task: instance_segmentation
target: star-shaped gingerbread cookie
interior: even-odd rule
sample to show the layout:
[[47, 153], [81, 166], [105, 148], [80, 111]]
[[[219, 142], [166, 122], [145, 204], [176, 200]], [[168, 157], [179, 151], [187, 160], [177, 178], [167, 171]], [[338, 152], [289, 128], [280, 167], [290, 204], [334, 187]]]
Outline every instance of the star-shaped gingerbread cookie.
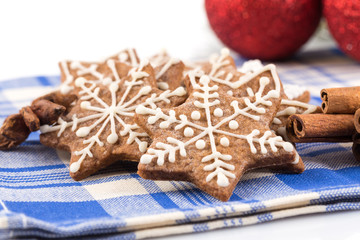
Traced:
[[66, 150], [71, 152], [70, 175], [76, 180], [80, 180], [113, 163], [120, 160], [129, 160], [138, 161], [147, 148], [150, 142], [150, 138], [133, 120], [136, 108], [140, 105], [151, 108], [176, 106], [184, 101], [186, 93], [184, 88], [180, 87], [172, 91], [162, 91], [157, 89], [153, 68], [146, 60], [137, 67], [132, 68], [126, 77], [121, 78], [117, 71], [113, 72], [115, 80], [111, 81], [104, 79], [87, 79], [81, 76], [74, 81], [74, 93], [79, 97], [69, 113], [59, 119], [56, 125], [42, 125], [40, 139], [43, 144], [52, 147]]
[[197, 73], [189, 73], [187, 86], [191, 85], [191, 92], [185, 103], [177, 107], [168, 109], [157, 109], [140, 106], [136, 109], [136, 121], [152, 138], [153, 142], [141, 158], [138, 170], [140, 176], [147, 179], [168, 180], [181, 180], [193, 182], [198, 187], [216, 198], [225, 201], [229, 199], [236, 185], [246, 170], [257, 168], [280, 165], [299, 161], [299, 157], [291, 143], [283, 141], [281, 137], [277, 136], [271, 131], [270, 126], [274, 116], [280, 105], [282, 86], [278, 78], [273, 78], [265, 72], [254, 77], [248, 76], [241, 79], [251, 90], [248, 95], [241, 98], [231, 96], [225, 92], [223, 87], [211, 81], [211, 75], [202, 75], [197, 81]]

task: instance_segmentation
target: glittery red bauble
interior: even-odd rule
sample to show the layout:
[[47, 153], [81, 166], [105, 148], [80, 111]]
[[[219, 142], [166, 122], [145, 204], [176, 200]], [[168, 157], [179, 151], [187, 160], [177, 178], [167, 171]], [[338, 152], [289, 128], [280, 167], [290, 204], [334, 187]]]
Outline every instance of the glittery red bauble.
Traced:
[[347, 54], [360, 62], [360, 0], [323, 0], [324, 8], [324, 14], [328, 23], [329, 28], [333, 36], [336, 40], [342, 50]]
[[306, 42], [315, 30], [319, 22], [321, 15], [321, 4], [320, 0], [205, 0], [205, 6], [208, 18], [211, 26], [218, 37], [225, 45], [246, 57], [251, 58], [258, 58], [264, 60], [282, 59], [290, 56]]

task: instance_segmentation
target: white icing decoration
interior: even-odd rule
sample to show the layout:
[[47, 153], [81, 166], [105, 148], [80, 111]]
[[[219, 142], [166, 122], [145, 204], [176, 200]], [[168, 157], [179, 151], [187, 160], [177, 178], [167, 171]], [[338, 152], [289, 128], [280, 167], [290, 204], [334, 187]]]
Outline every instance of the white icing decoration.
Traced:
[[295, 114], [297, 111], [295, 107], [291, 106], [289, 107], [288, 107], [281, 111], [277, 112], [276, 117], [285, 116], [289, 116]]
[[[150, 86], [144, 86], [139, 89], [136, 95], [130, 99], [126, 99], [133, 87], [143, 84], [142, 78], [149, 75], [143, 71], [143, 66], [148, 62], [143, 62], [139, 68], [132, 69], [131, 76], [131, 80], [124, 83], [126, 87], [125, 91], [119, 101], [117, 99], [119, 88], [120, 79], [117, 73], [112, 61], [107, 61], [114, 75], [117, 80], [107, 85], [111, 95], [111, 103], [109, 106], [99, 95], [100, 89], [94, 81], [80, 77], [75, 81], [75, 85], [81, 89], [80, 94], [80, 107], [85, 110], [89, 110], [95, 113], [78, 119], [75, 114], [72, 117], [72, 121], [67, 122], [60, 118], [57, 125], [52, 126], [46, 125], [41, 126], [40, 131], [43, 133], [58, 131], [59, 138], [66, 128], [71, 127], [71, 131], [76, 131], [77, 136], [83, 138], [88, 137], [92, 130], [98, 126], [101, 126], [94, 135], [84, 140], [82, 144], [86, 145], [82, 150], [73, 152], [74, 154], [81, 157], [77, 161], [72, 163], [70, 167], [71, 172], [75, 172], [79, 170], [82, 162], [86, 157], [94, 157], [90, 149], [95, 145], [104, 146], [104, 142], [99, 139], [105, 128], [110, 124], [110, 134], [106, 136], [106, 140], [109, 144], [113, 144], [117, 142], [120, 134], [122, 136], [128, 136], [127, 144], [131, 144], [135, 141], [138, 146], [140, 152], [145, 152], [147, 148], [147, 143], [139, 138], [149, 136], [140, 129], [138, 125], [126, 123], [123, 117], [135, 116], [135, 109], [139, 106], [155, 108], [158, 101], [170, 102], [170, 97], [175, 96], [182, 96], [186, 94], [185, 89], [180, 87], [173, 91], [167, 90], [158, 95], [154, 93], [142, 103], [138, 104], [133, 104], [145, 95], [149, 95], [152, 89]], [[77, 128], [80, 123], [85, 123], [91, 120], [97, 120], [90, 125]], [[119, 124], [124, 129], [119, 133], [116, 132], [115, 124]], [[92, 66], [89, 70], [81, 68], [85, 72], [96, 69]], [[93, 100], [98, 106], [93, 106], [90, 100]]]
[[118, 54], [118, 59], [121, 63], [122, 62], [126, 63], [134, 67], [138, 66], [138, 62], [136, 57], [135, 50], [133, 49], [128, 49], [123, 51]]
[[255, 95], [252, 89], [248, 87], [247, 90], [248, 95], [251, 97]]
[[232, 119], [229, 123], [229, 128], [234, 130], [237, 129], [238, 129], [239, 125], [237, 121], [233, 120]]
[[194, 130], [192, 128], [188, 127], [187, 126], [184, 130], [184, 136], [187, 137], [192, 137], [194, 134]]
[[87, 67], [86, 67], [79, 62], [78, 61], [74, 61], [70, 63], [70, 68], [74, 70], [77, 70], [77, 74], [78, 76], [82, 76], [87, 74], [91, 74], [93, 76], [97, 79], [102, 80], [104, 77], [105, 76], [101, 73], [97, 71], [98, 65], [99, 64], [93, 63], [91, 64]]
[[300, 157], [297, 151], [296, 150], [296, 155], [294, 161], [291, 163], [295, 165], [299, 163], [300, 159]]
[[[269, 91], [266, 96], [261, 97], [265, 101], [271, 98], [279, 98], [280, 96], [281, 85], [280, 80], [277, 74], [275, 65], [271, 64], [255, 68], [251, 71], [246, 74], [241, 76], [235, 81], [230, 81], [233, 77], [233, 73], [229, 73], [225, 76], [224, 75], [224, 71], [218, 70], [222, 67], [229, 65], [231, 63], [226, 59], [229, 55], [229, 50], [223, 50], [220, 56], [211, 57], [210, 62], [212, 66], [210, 73], [208, 75], [211, 81], [218, 84], [222, 84], [227, 86], [233, 89], [238, 89], [251, 80], [255, 77], [269, 70], [275, 84], [275, 90]], [[200, 78], [203, 74], [202, 70], [196, 69], [190, 72], [189, 71], [189, 76], [192, 75]], [[267, 86], [267, 81], [263, 81], [262, 84], [260, 81], [260, 88], [258, 92], [261, 96], [264, 89], [261, 88]], [[228, 95], [232, 95], [232, 90], [228, 90]], [[192, 80], [192, 85], [196, 84], [195, 79]], [[219, 77], [223, 77], [221, 76], [226, 77], [223, 79]]]
[[230, 142], [228, 138], [226, 137], [222, 137], [220, 140], [220, 144], [225, 147], [228, 147], [230, 144]]
[[306, 90], [306, 88], [302, 86], [290, 84], [283, 84], [284, 91], [287, 97], [292, 100], [293, 99], [297, 98], [303, 94]]
[[162, 65], [168, 61], [170, 57], [168, 55], [165, 49], [161, 49], [159, 53], [155, 56], [150, 59], [150, 63], [153, 67], [154, 68], [158, 67], [158, 66]]
[[201, 139], [195, 142], [197, 143], [195, 144], [196, 148], [200, 150], [205, 148], [206, 144], [204, 140]]
[[[87, 83], [94, 84], [101, 83], [105, 85], [109, 85], [113, 81], [111, 77], [106, 77], [101, 73], [97, 71], [98, 64], [94, 63], [90, 64], [87, 68], [82, 63], [77, 61], [70, 62], [70, 69], [77, 70], [76, 75], [77, 73], [78, 77], [75, 81], [75, 86], [79, 87], [84, 84], [82, 82], [86, 81]], [[63, 94], [67, 94], [75, 88], [70, 85], [74, 80], [74, 77], [70, 73], [67, 62], [65, 61], [60, 63], [62, 68], [65, 75], [65, 80], [60, 86], [60, 92]], [[117, 73], [114, 60], [109, 59], [106, 63], [112, 71], [114, 79], [119, 82], [120, 80], [118, 73]], [[88, 80], [82, 77], [87, 74], [91, 74], [94, 79]]]
[[194, 120], [199, 120], [201, 117], [201, 115], [199, 111], [193, 111], [191, 114], [191, 118]]
[[162, 90], [166, 90], [170, 88], [169, 87], [168, 83], [164, 82], [157, 82], [157, 87]]
[[[229, 139], [241, 139], [247, 141], [252, 153], [257, 153], [256, 144], [260, 147], [261, 154], [264, 154], [270, 150], [276, 152], [280, 146], [286, 151], [293, 151], [292, 145], [283, 141], [281, 137], [277, 136], [273, 137], [271, 131], [267, 131], [260, 137], [260, 130], [255, 130], [251, 133], [247, 135], [238, 134], [228, 131], [221, 130], [220, 127], [227, 123], [232, 128], [238, 128], [239, 125], [235, 118], [240, 115], [256, 120], [260, 120], [259, 114], [266, 112], [264, 108], [259, 106], [271, 106], [272, 102], [267, 99], [274, 97], [279, 97], [280, 93], [281, 85], [278, 85], [278, 90], [269, 91], [266, 95], [263, 93], [265, 86], [270, 83], [268, 78], [261, 78], [259, 90], [254, 94], [255, 98], [254, 103], [247, 98], [246, 103], [246, 107], [242, 109], [239, 108], [239, 102], [235, 99], [230, 105], [234, 111], [231, 115], [225, 117], [214, 126], [212, 122], [212, 115], [209, 108], [220, 104], [219, 94], [217, 93], [218, 85], [208, 86], [212, 76], [202, 75], [198, 83], [195, 82], [195, 73], [189, 72], [190, 81], [194, 90], [193, 96], [198, 99], [194, 101], [194, 106], [199, 109], [191, 112], [190, 118], [193, 120], [199, 120], [202, 113], [206, 118], [207, 126], [200, 125], [193, 122], [189, 121], [187, 116], [181, 115], [177, 118], [175, 112], [170, 112], [166, 115], [160, 108], [154, 109], [148, 108], [141, 106], [136, 110], [138, 114], [149, 115], [148, 120], [149, 125], [158, 122], [160, 127], [168, 128], [174, 125], [174, 131], [187, 127], [200, 130], [200, 133], [183, 142], [175, 139], [171, 139], [171, 143], [168, 138], [166, 143], [158, 142], [154, 148], [149, 148], [146, 154], [142, 156], [140, 163], [144, 164], [148, 164], [155, 158], [158, 165], [163, 165], [168, 154], [168, 162], [176, 162], [175, 151], [182, 151], [182, 155], [186, 155], [186, 145], [194, 144], [196, 148], [200, 150], [205, 148], [206, 144], [203, 138], [207, 136], [209, 141], [211, 153], [201, 159], [202, 163], [209, 163], [203, 169], [210, 172], [205, 179], [208, 182], [217, 177], [217, 184], [222, 187], [226, 187], [230, 184], [229, 179], [236, 179], [234, 174], [235, 166], [229, 163], [233, 156], [219, 152], [215, 143], [219, 141], [222, 146], [227, 146], [231, 144]], [[218, 140], [218, 135], [224, 136]], [[269, 65], [268, 69], [273, 69]], [[249, 113], [249, 111], [254, 111], [254, 113]], [[222, 66], [220, 64], [215, 66]]]
[[282, 123], [282, 122], [279, 118], [275, 117], [274, 116], [273, 123], [274, 124], [281, 125]]
[[67, 65], [67, 62], [65, 61], [61, 61], [60, 64], [62, 68], [65, 75], [65, 81], [61, 84], [60, 88], [60, 92], [63, 94], [68, 94], [73, 88], [73, 87], [69, 85], [72, 83], [74, 79], [72, 78], [75, 78], [71, 75]]
[[231, 96], [233, 96], [233, 91], [229, 90], [228, 92], [227, 90], [227, 94]]
[[164, 65], [156, 75], [156, 79], [159, 79], [172, 65], [177, 64], [181, 61], [178, 59], [171, 58], [168, 62], [164, 64]]
[[[301, 108], [306, 109], [302, 114], [309, 114], [315, 112], [317, 110], [317, 106], [309, 104], [294, 100], [282, 99], [281, 104], [282, 105], [287, 105], [291, 107], [297, 107]], [[285, 109], [284, 111], [289, 111]]]
[[244, 73], [255, 72], [263, 68], [263, 65], [260, 60], [254, 59], [256, 60], [249, 60], [243, 63], [243, 64], [239, 69], [238, 67], [238, 71]]
[[220, 108], [216, 108], [214, 111], [214, 116], [218, 117], [222, 117], [223, 115], [223, 110]]
[[[309, 114], [314, 112], [317, 110], [317, 106], [301, 102], [294, 100], [282, 99], [281, 104], [281, 105], [285, 106], [289, 106], [283, 110], [278, 112], [273, 120], [273, 124], [281, 125], [283, 124], [281, 120], [278, 118], [283, 116], [287, 117], [294, 114]], [[289, 140], [286, 133], [286, 128], [284, 127], [279, 127], [276, 132], [277, 134], [281, 136], [287, 141]], [[302, 111], [296, 108], [299, 108], [303, 110], [304, 111]]]

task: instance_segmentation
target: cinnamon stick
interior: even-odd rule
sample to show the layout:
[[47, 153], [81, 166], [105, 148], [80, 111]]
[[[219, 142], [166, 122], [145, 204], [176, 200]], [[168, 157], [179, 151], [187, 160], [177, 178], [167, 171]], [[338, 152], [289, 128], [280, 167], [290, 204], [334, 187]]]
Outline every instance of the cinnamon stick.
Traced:
[[40, 121], [41, 125], [47, 124], [51, 124], [55, 123], [58, 119], [66, 110], [67, 109], [63, 106], [50, 101], [45, 99], [40, 99], [38, 100], [33, 102], [31, 106], [31, 109], [36, 115]]
[[360, 108], [355, 112], [354, 119], [354, 124], [357, 132], [360, 133]]
[[353, 144], [352, 148], [353, 154], [358, 161], [360, 161], [360, 134], [358, 133], [356, 133], [353, 138]]
[[7, 117], [4, 122], [0, 129], [0, 150], [6, 150], [16, 146], [20, 144], [24, 141], [25, 141], [28, 136], [30, 133], [30, 131], [26, 125], [24, 121], [23, 117], [19, 112], [18, 114], [14, 114]]
[[352, 136], [356, 131], [353, 123], [354, 119], [354, 115], [348, 114], [296, 114], [290, 116], [287, 121], [286, 127], [287, 131], [287, 135], [292, 142], [352, 142]]
[[71, 103], [75, 100], [76, 100], [76, 95], [72, 94], [63, 95], [60, 91], [55, 91], [40, 97], [34, 100], [31, 105], [32, 106], [38, 101], [42, 100], [46, 100], [51, 102], [65, 107], [66, 108], [70, 107]]
[[20, 111], [20, 113], [23, 117], [24, 121], [26, 125], [29, 129], [32, 132], [36, 131], [40, 129], [40, 121], [36, 114], [33, 112], [30, 106], [25, 106], [27, 107], [23, 107]]
[[344, 87], [342, 88], [329, 88], [321, 90], [321, 96], [322, 102], [321, 106], [323, 113], [330, 113], [349, 114], [353, 114], [356, 110], [360, 108], [360, 87]]

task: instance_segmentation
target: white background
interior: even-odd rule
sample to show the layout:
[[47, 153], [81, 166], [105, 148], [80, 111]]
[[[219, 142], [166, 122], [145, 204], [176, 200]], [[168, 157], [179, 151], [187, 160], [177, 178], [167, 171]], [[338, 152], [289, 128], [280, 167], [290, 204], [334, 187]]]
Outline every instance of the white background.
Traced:
[[98, 60], [114, 54], [124, 48], [135, 47], [141, 57], [147, 57], [165, 48], [174, 56], [183, 59], [204, 58], [221, 47], [220, 43], [209, 28], [204, 10], [203, 1], [193, 0], [162, 1], [158, 0], [144, 1], [135, 0], [129, 1], [118, 1], [104, 0], [98, 1], [86, 0], [74, 1], [70, 0], [50, 1], [16, 1], [0, 1], [0, 79], [41, 74], [59, 74], [57, 62], [64, 59], [81, 60]]
[[[65, 59], [94, 61], [102, 59], [119, 51], [124, 48], [133, 47], [137, 49], [140, 56], [145, 57], [165, 48], [174, 56], [183, 59], [193, 59], [206, 58], [210, 53], [217, 52], [223, 46], [209, 28], [204, 10], [204, 4], [202, 0], [147, 0], [117, 1], [107, 0], [95, 1], [85, 0], [77, 1], [71, 0], [49, 1], [15, 1], [0, 1], [0, 81], [23, 76], [46, 75], [59, 75], [57, 63]], [[252, 226], [214, 231], [200, 234], [183, 235], [172, 237], [176, 239], [219, 239], [223, 238], [246, 239], [333, 239], [360, 239], [360, 233], [358, 226], [360, 222], [360, 216], [359, 211], [328, 214], [320, 214], [291, 218]]]

